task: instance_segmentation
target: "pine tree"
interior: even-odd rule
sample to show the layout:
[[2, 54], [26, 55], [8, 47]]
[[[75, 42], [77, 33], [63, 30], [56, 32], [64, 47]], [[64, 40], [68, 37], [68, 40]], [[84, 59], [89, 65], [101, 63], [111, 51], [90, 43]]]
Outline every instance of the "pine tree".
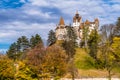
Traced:
[[84, 22], [83, 33], [83, 39], [84, 47], [87, 48], [88, 48], [88, 42], [89, 30], [89, 24], [85, 24]]
[[48, 35], [48, 39], [47, 42], [48, 46], [49, 46], [55, 43], [56, 42], [56, 38], [55, 33], [53, 30], [50, 30]]
[[31, 37], [30, 42], [31, 48], [33, 48], [40, 43], [44, 44], [43, 43], [43, 42], [39, 34], [35, 34], [37, 35]]
[[18, 38], [17, 42], [17, 46], [18, 50], [17, 48], [18, 52], [22, 52], [31, 46], [29, 46], [29, 41], [27, 37], [25, 36], [21, 36], [23, 37]]
[[33, 47], [35, 46], [35, 37], [33, 35], [30, 39], [30, 46]]
[[98, 46], [99, 40], [99, 36], [96, 29], [94, 30], [93, 30], [89, 36], [88, 43], [89, 48], [89, 52], [90, 56], [94, 58], [96, 60], [97, 60]]
[[73, 27], [69, 26], [67, 26], [67, 41], [71, 41], [70, 40], [75, 44], [73, 45], [76, 45], [76, 41], [77, 37], [73, 29]]
[[69, 60], [71, 57], [72, 59], [74, 55], [76, 50], [75, 51], [76, 43], [76, 34], [74, 32], [73, 28], [71, 26], [67, 26], [67, 39], [63, 42], [62, 47], [65, 49], [66, 53], [69, 57], [68, 56]]
[[14, 43], [12, 44], [11, 44], [9, 49], [7, 53], [7, 56], [10, 58], [15, 60], [16, 58], [17, 49], [17, 45], [18, 44]]

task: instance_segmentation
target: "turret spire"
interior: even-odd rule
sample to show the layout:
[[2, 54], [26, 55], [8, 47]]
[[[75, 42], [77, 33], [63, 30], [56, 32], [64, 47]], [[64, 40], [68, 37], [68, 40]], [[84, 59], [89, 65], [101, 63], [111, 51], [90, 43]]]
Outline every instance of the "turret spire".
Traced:
[[77, 9], [76, 14], [79, 14]]
[[63, 17], [61, 17], [59, 23], [59, 25], [65, 25]]

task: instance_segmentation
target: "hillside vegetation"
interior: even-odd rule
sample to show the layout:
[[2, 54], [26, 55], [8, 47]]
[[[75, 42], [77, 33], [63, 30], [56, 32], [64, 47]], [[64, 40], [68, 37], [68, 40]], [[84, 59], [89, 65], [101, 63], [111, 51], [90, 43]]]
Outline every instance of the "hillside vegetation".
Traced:
[[[93, 78], [96, 77], [94, 78], [99, 77], [108, 77], [108, 72], [104, 69], [96, 69], [95, 66], [94, 60], [89, 56], [90, 55], [86, 53], [84, 48], [76, 48], [76, 53], [74, 57], [74, 61], [75, 65], [78, 70], [78, 74], [77, 77], [80, 78], [91, 78], [89, 77]], [[115, 77], [120, 77], [119, 69], [120, 70], [119, 68], [115, 68], [113, 71], [113, 72], [112, 76]]]

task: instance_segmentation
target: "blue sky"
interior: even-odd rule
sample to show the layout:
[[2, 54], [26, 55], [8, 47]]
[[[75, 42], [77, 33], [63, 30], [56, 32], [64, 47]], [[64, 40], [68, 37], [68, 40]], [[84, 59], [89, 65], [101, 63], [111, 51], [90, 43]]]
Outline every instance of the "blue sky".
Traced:
[[79, 13], [82, 17], [84, 22], [87, 19], [93, 22], [94, 18], [98, 18], [100, 21], [100, 25], [112, 23], [115, 23], [117, 19], [120, 15], [120, 0], [0, 0], [0, 51], [3, 51], [8, 49], [10, 44], [16, 41], [18, 37], [22, 36], [23, 35], [27, 36], [28, 38], [32, 35], [35, 35], [36, 33], [40, 34], [43, 40], [47, 40], [47, 37], [49, 30], [54, 29], [55, 29], [57, 24], [58, 24], [60, 16], [63, 16], [66, 24], [72, 24], [72, 19], [77, 9]]

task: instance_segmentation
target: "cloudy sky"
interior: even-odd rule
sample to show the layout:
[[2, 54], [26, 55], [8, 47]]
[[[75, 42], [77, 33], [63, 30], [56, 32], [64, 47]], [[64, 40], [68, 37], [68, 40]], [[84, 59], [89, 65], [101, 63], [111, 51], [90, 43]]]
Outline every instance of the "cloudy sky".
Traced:
[[31, 35], [35, 35], [36, 33], [40, 34], [43, 40], [46, 40], [49, 30], [54, 29], [56, 29], [55, 28], [59, 21], [60, 16], [61, 16], [65, 19], [65, 23], [68, 24], [72, 24], [72, 19], [77, 9], [79, 13], [82, 17], [84, 22], [87, 18], [88, 19], [92, 21], [95, 19], [93, 18], [98, 18], [100, 21], [100, 25], [112, 23], [115, 23], [117, 19], [120, 15], [120, 0], [0, 0], [0, 51], [2, 51], [8, 49], [10, 44], [16, 41], [18, 37], [19, 37], [23, 35], [30, 37]]

